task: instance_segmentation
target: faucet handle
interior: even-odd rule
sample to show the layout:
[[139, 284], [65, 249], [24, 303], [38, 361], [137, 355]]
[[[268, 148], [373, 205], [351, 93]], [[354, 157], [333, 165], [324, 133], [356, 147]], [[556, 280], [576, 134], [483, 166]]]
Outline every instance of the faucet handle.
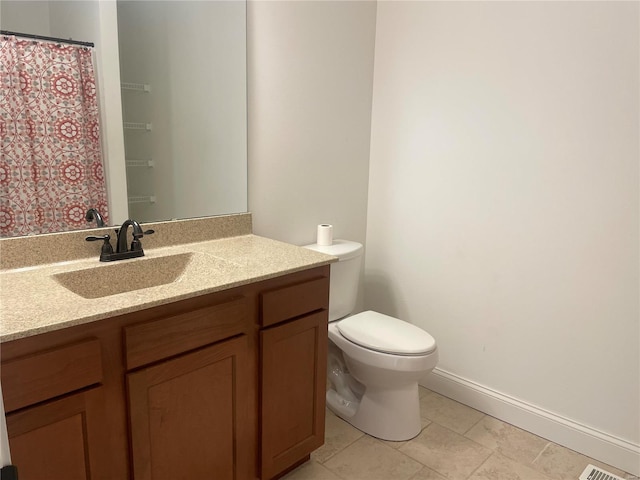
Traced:
[[111, 236], [107, 234], [101, 236], [88, 236], [84, 239], [87, 241], [98, 241], [102, 240], [104, 242], [101, 248], [101, 255], [100, 257], [101, 261], [104, 261], [105, 255], [110, 255], [114, 253], [113, 248], [110, 242]]
[[138, 251], [142, 250], [142, 245], [140, 241], [140, 237], [141, 238], [145, 235], [150, 235], [154, 233], [155, 231], [151, 229], [146, 231], [142, 232], [136, 234], [134, 231], [133, 236], [133, 240], [130, 247], [131, 251]]
[[134, 231], [133, 235], [134, 239], [138, 239], [141, 238], [145, 235], [150, 235], [154, 233], [155, 233], [155, 231], [151, 229], [150, 229], [143, 232], [136, 234]]
[[[145, 231], [140, 234], [141, 233], [136, 234], [134, 230], [133, 235], [133, 237], [136, 238], [141, 238], [145, 235], [149, 235], [155, 233], [155, 231], [151, 229], [146, 231]], [[120, 228], [114, 228], [116, 236], [120, 235], [119, 234]]]
[[88, 236], [84, 239], [87, 241], [98, 241], [102, 240], [103, 241], [106, 243], [110, 241], [110, 235], [106, 234], [105, 235], [99, 236]]

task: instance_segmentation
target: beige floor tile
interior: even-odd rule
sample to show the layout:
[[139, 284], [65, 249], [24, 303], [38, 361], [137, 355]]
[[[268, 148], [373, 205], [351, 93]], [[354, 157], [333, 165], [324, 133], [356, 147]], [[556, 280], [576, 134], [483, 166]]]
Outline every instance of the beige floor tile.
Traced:
[[312, 460], [310, 460], [288, 474], [281, 478], [284, 480], [340, 480], [340, 477], [339, 477], [322, 465]]
[[440, 395], [430, 390], [419, 387], [423, 431], [413, 440], [402, 442], [381, 441], [368, 436], [327, 410], [325, 445], [311, 454], [311, 460], [284, 477], [288, 480], [367, 480], [371, 479], [402, 480], [576, 480], [587, 464], [591, 463], [628, 480], [639, 480], [637, 477], [555, 444]]
[[342, 478], [352, 480], [408, 480], [421, 469], [422, 465], [396, 450], [386, 446], [381, 442], [368, 436], [364, 436], [328, 460], [324, 465]]
[[434, 392], [428, 391], [420, 398], [421, 416], [448, 428], [460, 434], [464, 434], [480, 420], [485, 416], [483, 413]]
[[352, 426], [347, 422], [341, 419], [327, 409], [325, 424], [325, 441], [324, 445], [312, 453], [312, 459], [320, 463], [323, 463], [337, 453], [364, 435], [361, 431]]
[[[390, 441], [378, 439], [382, 442], [388, 446], [389, 446], [396, 449], [402, 448], [401, 447], [411, 440], [405, 441]], [[428, 419], [422, 418], [421, 419], [421, 430], [422, 430], [431, 423]]]
[[592, 464], [618, 476], [625, 477], [626, 473], [616, 468], [590, 458], [571, 450], [556, 444], [550, 443], [535, 460], [532, 465], [533, 468], [543, 473], [552, 479], [557, 480], [576, 480], [588, 464]]
[[492, 456], [476, 470], [469, 478], [469, 480], [550, 480], [546, 476], [541, 473], [536, 471], [529, 467], [494, 452]]
[[403, 446], [399, 450], [433, 470], [453, 480], [464, 480], [491, 455], [492, 451], [436, 423], [432, 423], [424, 429], [420, 435]]
[[409, 480], [447, 480], [445, 477], [432, 470], [427, 467], [423, 467], [415, 476]]
[[486, 416], [468, 431], [465, 436], [478, 443], [504, 455], [505, 456], [520, 463], [529, 464], [535, 460], [549, 442], [542, 438], [504, 422], [489, 416]]
[[407, 441], [390, 441], [378, 439], [379, 441], [388, 446], [395, 449], [399, 449], [407, 443]]

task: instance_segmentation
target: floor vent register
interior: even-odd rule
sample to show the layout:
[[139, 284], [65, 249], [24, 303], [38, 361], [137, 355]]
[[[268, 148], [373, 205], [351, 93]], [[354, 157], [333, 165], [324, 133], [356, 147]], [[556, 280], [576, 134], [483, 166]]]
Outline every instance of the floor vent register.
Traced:
[[624, 480], [623, 478], [616, 475], [608, 472], [590, 464], [589, 464], [580, 476], [578, 480]]

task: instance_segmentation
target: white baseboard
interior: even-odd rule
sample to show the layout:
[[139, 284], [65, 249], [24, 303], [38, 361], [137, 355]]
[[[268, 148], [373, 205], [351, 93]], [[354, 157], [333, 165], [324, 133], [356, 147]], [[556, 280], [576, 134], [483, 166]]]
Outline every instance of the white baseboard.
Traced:
[[590, 457], [640, 477], [640, 446], [613, 436], [488, 388], [443, 370], [436, 368], [420, 384], [425, 387], [476, 409], [487, 414]]

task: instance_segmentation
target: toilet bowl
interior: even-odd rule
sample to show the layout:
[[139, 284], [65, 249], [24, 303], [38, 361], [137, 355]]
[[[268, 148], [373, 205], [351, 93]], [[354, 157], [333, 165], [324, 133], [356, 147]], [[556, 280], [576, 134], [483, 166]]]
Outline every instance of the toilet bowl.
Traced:
[[368, 311], [349, 316], [355, 306], [361, 258], [363, 248], [361, 244], [337, 239], [332, 246], [309, 245], [307, 248], [337, 256], [339, 261], [331, 265], [329, 316], [329, 329], [328, 379], [331, 385], [326, 395], [327, 405], [334, 413], [365, 433], [384, 440], [401, 441], [416, 437], [421, 429], [418, 382], [436, 366], [438, 359], [438, 351], [434, 338], [418, 327], [402, 320], [373, 311]]
[[[438, 354], [435, 341], [425, 342], [426, 353], [409, 355], [379, 351], [358, 344], [345, 337], [340, 330], [340, 321], [329, 324], [329, 338], [333, 347], [330, 351], [330, 355], [342, 356], [343, 364], [337, 362], [330, 366], [329, 379], [333, 387], [327, 394], [327, 405], [336, 414], [364, 432], [381, 439], [398, 441], [407, 440], [419, 434], [421, 427], [419, 400], [418, 381], [434, 368], [438, 360]], [[352, 377], [346, 381], [352, 394], [346, 396], [336, 388], [339, 375]], [[346, 319], [360, 319], [366, 320], [373, 315], [382, 315], [376, 312], [367, 311]], [[403, 322], [391, 317], [387, 317], [390, 322]], [[336, 372], [336, 367], [343, 369]], [[336, 346], [340, 353], [334, 350]]]

